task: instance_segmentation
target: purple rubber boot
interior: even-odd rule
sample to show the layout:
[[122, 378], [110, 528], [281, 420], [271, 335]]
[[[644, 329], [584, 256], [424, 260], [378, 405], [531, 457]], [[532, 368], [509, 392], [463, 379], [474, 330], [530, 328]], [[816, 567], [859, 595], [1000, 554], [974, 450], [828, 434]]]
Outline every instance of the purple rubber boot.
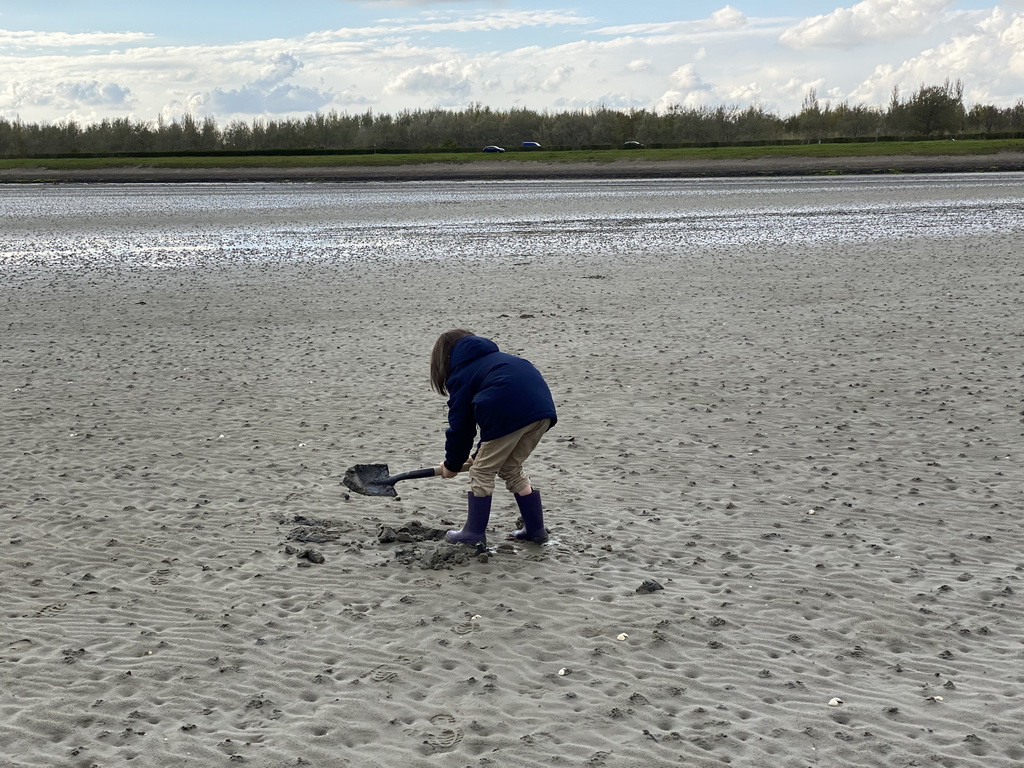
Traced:
[[535, 489], [532, 493], [524, 496], [520, 495], [514, 495], [524, 523], [524, 528], [509, 533], [509, 539], [528, 541], [539, 544], [546, 542], [548, 538], [548, 533], [544, 523], [540, 492]]
[[466, 523], [460, 531], [449, 531], [445, 534], [445, 538], [449, 543], [475, 546], [486, 542], [486, 530], [489, 520], [493, 496], [477, 497], [472, 492], [468, 492], [468, 511]]

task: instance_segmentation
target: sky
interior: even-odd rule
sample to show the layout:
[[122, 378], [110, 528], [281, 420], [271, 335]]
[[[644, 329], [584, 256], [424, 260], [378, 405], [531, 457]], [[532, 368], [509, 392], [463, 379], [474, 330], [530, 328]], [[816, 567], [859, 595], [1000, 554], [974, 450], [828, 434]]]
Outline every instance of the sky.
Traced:
[[961, 80], [966, 104], [1014, 105], [1024, 97], [1024, 0], [904, 0], [733, 2], [658, 0], [578, 3], [555, 0], [274, 0], [178, 0], [158, 3], [139, 0], [0, 0], [0, 117], [30, 123], [93, 122], [124, 116], [142, 122], [211, 116], [222, 126], [231, 122], [302, 117], [315, 112], [395, 114], [405, 110], [441, 108], [459, 110], [474, 104], [501, 110], [520, 108], [556, 112], [603, 108], [665, 111], [672, 107], [761, 107], [783, 117], [797, 112], [812, 91], [820, 102], [886, 108], [896, 87], [904, 99], [922, 86]]

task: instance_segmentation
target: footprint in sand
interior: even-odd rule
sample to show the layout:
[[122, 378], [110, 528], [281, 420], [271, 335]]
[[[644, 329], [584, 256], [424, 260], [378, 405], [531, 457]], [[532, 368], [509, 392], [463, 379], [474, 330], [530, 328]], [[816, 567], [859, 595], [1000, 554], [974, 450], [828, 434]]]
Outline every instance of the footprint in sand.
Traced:
[[54, 603], [46, 606], [36, 612], [35, 617], [45, 617], [59, 614], [65, 610], [68, 606], [66, 603]]
[[441, 713], [430, 718], [430, 723], [439, 730], [427, 732], [425, 742], [436, 749], [441, 750], [452, 748], [462, 741], [464, 733], [456, 725], [456, 720], [452, 715]]
[[474, 620], [471, 620], [462, 622], [456, 625], [451, 628], [456, 634], [463, 635], [469, 634], [479, 629], [480, 625]]
[[398, 672], [385, 665], [380, 665], [365, 675], [375, 682], [390, 683], [398, 679]]
[[391, 683], [397, 680], [399, 676], [399, 671], [395, 669], [393, 665], [398, 665], [419, 671], [422, 667], [422, 663], [415, 659], [400, 655], [389, 664], [381, 664], [361, 676], [364, 678], [368, 677], [375, 682]]
[[406, 729], [406, 735], [420, 737], [423, 744], [429, 747], [434, 751], [445, 751], [453, 748], [463, 740], [464, 732], [459, 728], [455, 717], [446, 713], [440, 713], [429, 718], [430, 728], [422, 730], [418, 729]]
[[21, 653], [32, 647], [32, 641], [26, 638], [10, 642], [6, 645], [0, 657], [0, 662], [15, 662], [19, 661]]

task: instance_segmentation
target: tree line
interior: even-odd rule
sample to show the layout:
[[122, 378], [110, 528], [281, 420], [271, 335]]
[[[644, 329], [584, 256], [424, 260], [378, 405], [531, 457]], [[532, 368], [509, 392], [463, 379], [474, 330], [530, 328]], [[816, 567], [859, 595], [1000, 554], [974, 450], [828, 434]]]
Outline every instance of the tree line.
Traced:
[[302, 151], [389, 151], [478, 150], [486, 144], [517, 144], [527, 139], [551, 148], [596, 148], [619, 147], [631, 140], [653, 147], [670, 147], [723, 144], [804, 142], [1010, 135], [1024, 133], [1024, 99], [1007, 109], [984, 104], [965, 108], [962, 83], [946, 81], [943, 85], [923, 85], [905, 98], [895, 88], [886, 109], [820, 101], [813, 89], [806, 95], [799, 112], [782, 118], [759, 106], [672, 107], [662, 112], [643, 109], [616, 110], [607, 108], [549, 113], [523, 108], [497, 110], [475, 103], [462, 110], [430, 109], [407, 110], [394, 114], [319, 112], [302, 118], [233, 121], [221, 127], [212, 116], [199, 120], [188, 113], [175, 120], [140, 121], [124, 117], [83, 125], [69, 119], [55, 124], [34, 124], [0, 118], [0, 156], [9, 158], [55, 155], [216, 152]]

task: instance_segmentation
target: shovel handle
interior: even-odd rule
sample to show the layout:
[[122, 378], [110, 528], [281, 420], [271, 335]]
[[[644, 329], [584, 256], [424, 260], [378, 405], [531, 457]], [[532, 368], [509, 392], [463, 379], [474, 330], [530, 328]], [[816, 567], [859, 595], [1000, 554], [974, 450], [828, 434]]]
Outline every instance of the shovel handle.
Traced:
[[[388, 477], [383, 483], [391, 485], [403, 480], [425, 478], [437, 476], [441, 476], [441, 466], [431, 467], [413, 470]], [[466, 462], [460, 471], [468, 471], [472, 464], [471, 462]]]
[[388, 477], [383, 483], [388, 484], [393, 484], [403, 480], [432, 477], [439, 473], [439, 467], [428, 467], [409, 471]]

